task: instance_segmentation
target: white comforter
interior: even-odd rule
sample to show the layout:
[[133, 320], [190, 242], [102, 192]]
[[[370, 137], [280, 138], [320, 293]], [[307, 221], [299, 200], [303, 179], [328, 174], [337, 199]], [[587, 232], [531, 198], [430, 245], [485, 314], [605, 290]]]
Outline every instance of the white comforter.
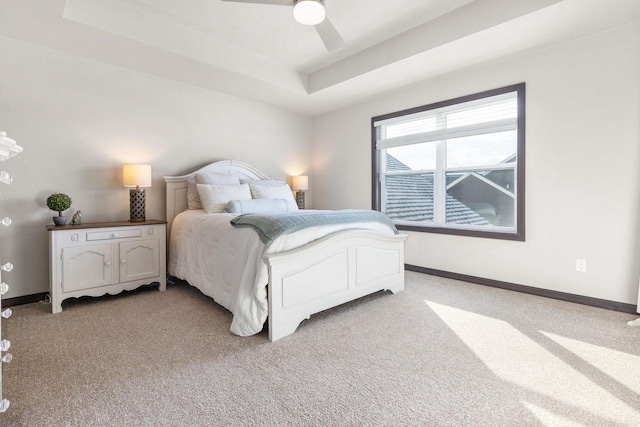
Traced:
[[267, 246], [261, 241], [256, 231], [248, 227], [233, 227], [229, 222], [237, 214], [207, 214], [202, 210], [187, 210], [175, 217], [171, 230], [168, 270], [171, 275], [187, 281], [233, 313], [231, 332], [243, 336], [253, 335], [261, 331], [266, 320], [268, 312], [267, 290], [268, 272], [263, 255], [289, 251], [334, 232], [347, 229], [368, 229], [391, 235], [395, 232], [383, 224], [371, 222], [331, 225], [312, 227], [287, 235], [283, 235]]

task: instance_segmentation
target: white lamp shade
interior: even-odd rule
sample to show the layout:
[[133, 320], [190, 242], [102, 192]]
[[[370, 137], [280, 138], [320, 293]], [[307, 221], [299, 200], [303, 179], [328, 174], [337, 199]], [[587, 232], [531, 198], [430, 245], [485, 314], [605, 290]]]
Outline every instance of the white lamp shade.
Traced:
[[308, 185], [308, 176], [296, 176], [292, 177], [292, 189], [297, 191], [308, 190], [309, 186]]
[[294, 19], [301, 24], [311, 26], [319, 24], [325, 19], [326, 12], [322, 0], [299, 0], [295, 2], [293, 10]]
[[135, 164], [124, 164], [123, 167], [123, 183], [125, 187], [151, 187], [152, 183], [151, 165]]

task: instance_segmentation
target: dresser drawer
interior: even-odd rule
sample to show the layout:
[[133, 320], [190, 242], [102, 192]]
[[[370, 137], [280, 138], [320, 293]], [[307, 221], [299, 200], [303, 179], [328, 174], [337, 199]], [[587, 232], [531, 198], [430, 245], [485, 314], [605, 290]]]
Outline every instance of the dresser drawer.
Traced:
[[125, 230], [97, 231], [95, 232], [87, 232], [86, 240], [88, 241], [109, 240], [140, 237], [142, 236], [142, 229], [127, 229]]

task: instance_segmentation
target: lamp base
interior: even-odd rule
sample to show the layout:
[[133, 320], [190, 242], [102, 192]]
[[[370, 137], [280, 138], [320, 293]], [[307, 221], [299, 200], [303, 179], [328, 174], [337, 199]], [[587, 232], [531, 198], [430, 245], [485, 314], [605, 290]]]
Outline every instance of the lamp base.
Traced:
[[305, 195], [304, 191], [300, 191], [302, 190], [296, 192], [296, 202], [298, 206], [299, 209], [305, 209]]
[[145, 189], [130, 189], [130, 222], [143, 222], [146, 220], [145, 215]]

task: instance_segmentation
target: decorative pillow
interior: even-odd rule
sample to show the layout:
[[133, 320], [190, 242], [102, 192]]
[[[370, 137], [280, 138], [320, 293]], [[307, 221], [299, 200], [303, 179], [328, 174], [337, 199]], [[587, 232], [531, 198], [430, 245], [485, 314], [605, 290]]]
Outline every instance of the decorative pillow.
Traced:
[[187, 193], [187, 197], [188, 209], [192, 210], [195, 209], [203, 209], [196, 185], [197, 183], [201, 184], [216, 185], [239, 185], [240, 181], [238, 175], [230, 175], [210, 173], [197, 173], [194, 179], [188, 180]]
[[245, 183], [250, 185], [250, 186], [254, 185], [271, 186], [280, 186], [286, 184], [284, 181], [270, 180], [262, 180], [244, 179], [240, 179], [240, 183], [243, 184]]
[[224, 212], [226, 204], [232, 200], [251, 200], [251, 193], [248, 185], [246, 184], [223, 186], [225, 185], [215, 185], [197, 184], [197, 188], [204, 210], [208, 213], [219, 213]]
[[187, 190], [187, 201], [189, 210], [202, 209], [202, 206], [198, 192], [195, 181], [193, 180], [189, 180]]
[[237, 185], [241, 184], [240, 180], [238, 175], [230, 174], [203, 173], [202, 173], [197, 173], [195, 176], [195, 180], [196, 184], [221, 185]]
[[250, 186], [251, 194], [253, 199], [284, 199], [291, 202], [291, 203], [296, 204], [291, 189], [287, 183], [283, 185], [275, 186], [253, 185]]
[[297, 211], [298, 209], [297, 205], [291, 201], [283, 199], [254, 199], [252, 200], [231, 200], [226, 206], [225, 212], [234, 213], [272, 213]]

